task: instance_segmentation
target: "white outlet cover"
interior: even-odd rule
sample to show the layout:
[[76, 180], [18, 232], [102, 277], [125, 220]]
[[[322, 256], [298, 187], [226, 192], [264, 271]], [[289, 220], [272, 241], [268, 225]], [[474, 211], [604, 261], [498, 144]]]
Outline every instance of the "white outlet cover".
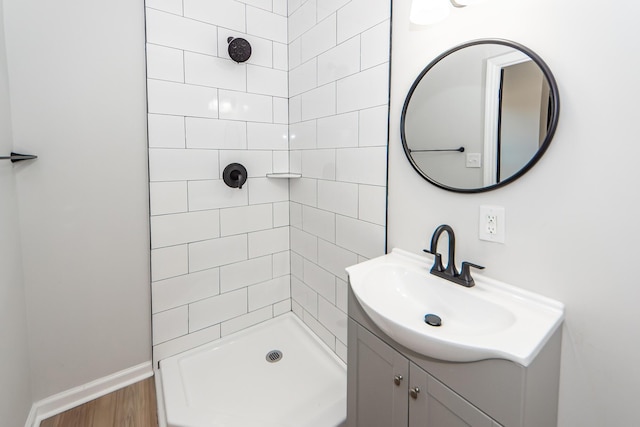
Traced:
[[[505, 243], [506, 226], [505, 221], [505, 210], [503, 206], [487, 205], [480, 206], [479, 221], [479, 239], [482, 240], [499, 243]], [[489, 217], [495, 217], [495, 223], [494, 227], [489, 227]], [[490, 228], [495, 228], [495, 233], [490, 232]]]

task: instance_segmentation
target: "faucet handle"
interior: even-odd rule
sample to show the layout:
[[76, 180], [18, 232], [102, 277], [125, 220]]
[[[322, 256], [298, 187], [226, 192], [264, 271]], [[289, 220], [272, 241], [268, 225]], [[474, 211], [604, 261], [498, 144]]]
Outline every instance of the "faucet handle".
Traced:
[[441, 254], [425, 249], [423, 249], [423, 252], [428, 253], [434, 255], [434, 262], [433, 266], [431, 270], [432, 272], [435, 271], [441, 272], [445, 271], [445, 269], [442, 263], [442, 258]]
[[475, 283], [470, 273], [470, 269], [471, 267], [479, 269], [483, 269], [486, 267], [472, 263], [464, 261], [466, 262], [462, 262], [461, 274], [457, 277], [462, 281], [464, 286], [471, 287], [475, 285]]

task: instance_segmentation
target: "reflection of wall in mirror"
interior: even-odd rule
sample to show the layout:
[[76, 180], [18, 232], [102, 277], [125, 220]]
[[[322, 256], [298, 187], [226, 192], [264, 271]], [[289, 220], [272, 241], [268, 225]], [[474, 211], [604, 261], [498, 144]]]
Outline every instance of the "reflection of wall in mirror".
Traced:
[[466, 153], [483, 153], [484, 118], [485, 64], [486, 58], [502, 53], [512, 48], [499, 45], [478, 45], [458, 51], [444, 58], [427, 73], [413, 93], [410, 104], [411, 114], [407, 115], [405, 124], [406, 138], [411, 149], [437, 149], [465, 147], [465, 153], [454, 152], [434, 153], [413, 153], [412, 157], [419, 168], [436, 181], [456, 188], [477, 188], [483, 186], [483, 173], [481, 168], [466, 168]]
[[536, 153], [546, 134], [546, 129], [549, 92], [548, 85], [538, 65], [531, 61], [521, 63], [504, 68], [503, 81], [501, 121], [500, 168], [501, 181], [507, 178], [521, 170]]

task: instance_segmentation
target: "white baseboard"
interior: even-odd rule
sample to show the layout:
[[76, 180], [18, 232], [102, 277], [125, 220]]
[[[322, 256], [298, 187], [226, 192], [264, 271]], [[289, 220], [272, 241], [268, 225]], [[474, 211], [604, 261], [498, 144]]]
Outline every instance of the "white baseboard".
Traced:
[[159, 368], [154, 371], [155, 373], [156, 398], [157, 404], [158, 427], [167, 427], [165, 407], [163, 390], [162, 383], [162, 377], [161, 372]]
[[111, 392], [147, 378], [153, 376], [152, 362], [148, 361], [143, 363], [82, 385], [62, 392], [38, 401], [33, 404], [24, 427], [39, 427], [41, 421], [62, 412], [105, 395]]

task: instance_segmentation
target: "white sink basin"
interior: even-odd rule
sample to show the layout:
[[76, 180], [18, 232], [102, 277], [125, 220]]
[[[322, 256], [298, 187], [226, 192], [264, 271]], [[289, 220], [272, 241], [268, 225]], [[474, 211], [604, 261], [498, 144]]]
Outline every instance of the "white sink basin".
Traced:
[[[358, 301], [374, 323], [394, 340], [408, 348], [426, 356], [453, 362], [469, 362], [494, 358], [510, 360], [527, 367], [563, 321], [564, 305], [556, 301], [485, 277], [479, 274], [473, 274], [476, 285], [470, 289], [430, 274], [432, 259], [412, 254], [395, 248], [391, 253], [347, 268], [351, 287]], [[429, 326], [424, 319], [426, 314], [435, 314], [443, 320], [441, 326]]]

